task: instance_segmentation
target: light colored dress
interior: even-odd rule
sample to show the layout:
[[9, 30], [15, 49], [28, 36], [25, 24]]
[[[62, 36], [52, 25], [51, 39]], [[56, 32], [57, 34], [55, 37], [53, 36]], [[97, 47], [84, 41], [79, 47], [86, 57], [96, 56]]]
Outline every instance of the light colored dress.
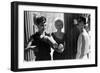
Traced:
[[79, 36], [77, 46], [77, 50], [76, 59], [87, 59], [88, 57], [88, 55], [90, 51], [90, 41], [89, 43], [90, 40], [89, 35], [84, 28], [83, 31]]

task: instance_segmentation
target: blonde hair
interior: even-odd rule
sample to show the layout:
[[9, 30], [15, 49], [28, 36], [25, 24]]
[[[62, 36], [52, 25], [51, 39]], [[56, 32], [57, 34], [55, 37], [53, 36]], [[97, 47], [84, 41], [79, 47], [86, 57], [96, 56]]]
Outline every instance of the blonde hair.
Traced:
[[55, 27], [57, 22], [61, 22], [62, 28], [63, 26], [63, 21], [60, 19], [59, 19], [55, 21]]

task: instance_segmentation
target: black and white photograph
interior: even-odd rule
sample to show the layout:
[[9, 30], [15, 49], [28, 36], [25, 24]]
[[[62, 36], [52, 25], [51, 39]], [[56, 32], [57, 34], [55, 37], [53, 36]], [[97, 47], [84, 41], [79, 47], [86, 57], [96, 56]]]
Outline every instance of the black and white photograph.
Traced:
[[91, 50], [90, 43], [91, 39], [90, 32], [90, 14], [82, 14], [76, 13], [78, 14], [72, 13], [65, 13], [47, 12], [40, 12], [28, 11], [24, 11], [24, 60], [28, 62], [29, 61], [36, 61], [55, 60], [79, 59], [89, 59], [91, 55]]
[[[41, 3], [20, 2], [16, 2], [12, 3], [12, 11], [13, 15], [12, 18], [12, 22], [14, 25], [12, 24], [12, 27], [16, 27], [15, 26], [18, 28], [12, 28], [13, 32], [15, 32], [14, 38], [18, 40], [17, 41], [13, 41], [12, 45], [17, 43], [16, 47], [12, 49], [12, 55], [14, 55], [17, 57], [12, 56], [12, 70], [14, 71], [19, 70], [37, 70], [52, 69], [69, 68], [84, 67], [88, 67], [97, 66], [97, 22], [97, 14], [96, 10], [97, 10], [95, 6], [80, 6], [70, 5], [50, 4]], [[17, 17], [13, 17], [14, 15]]]

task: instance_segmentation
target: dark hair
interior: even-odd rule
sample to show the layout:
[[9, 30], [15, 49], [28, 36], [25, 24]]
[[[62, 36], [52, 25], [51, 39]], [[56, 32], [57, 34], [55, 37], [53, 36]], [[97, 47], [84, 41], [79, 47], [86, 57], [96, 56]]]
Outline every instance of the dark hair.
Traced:
[[78, 23], [83, 22], [85, 26], [86, 22], [86, 18], [84, 17], [79, 17], [78, 22], [80, 22]]
[[45, 23], [46, 22], [46, 18], [43, 16], [39, 17], [37, 17], [36, 20], [36, 25], [39, 25], [41, 23]]

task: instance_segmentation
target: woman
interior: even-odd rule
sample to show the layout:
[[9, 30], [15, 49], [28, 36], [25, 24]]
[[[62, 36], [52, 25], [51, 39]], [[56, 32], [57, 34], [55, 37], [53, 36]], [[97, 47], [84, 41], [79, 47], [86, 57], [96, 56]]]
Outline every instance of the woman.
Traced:
[[46, 18], [42, 16], [41, 17], [37, 17], [35, 20], [35, 25], [36, 25], [38, 29], [38, 33], [37, 31], [34, 35], [32, 35], [28, 44], [27, 48], [28, 50], [28, 48], [33, 46], [32, 50], [33, 49], [34, 50], [36, 58], [35, 60], [37, 61], [44, 60], [51, 60], [51, 54], [50, 56], [51, 48], [50, 50], [51, 47], [49, 43], [47, 43], [47, 39], [45, 39], [42, 37], [41, 37], [45, 29], [45, 26]]
[[53, 60], [58, 60], [65, 59], [64, 52], [63, 54], [64, 48], [64, 33], [61, 31], [63, 27], [63, 22], [60, 20], [56, 20], [55, 22], [55, 26], [57, 30], [57, 32], [52, 33], [52, 35], [54, 39], [57, 43], [59, 46], [56, 48], [59, 49], [59, 48], [63, 50], [61, 52], [55, 51], [53, 53]]
[[[35, 20], [35, 24], [36, 24], [38, 28], [38, 32], [37, 32], [33, 35], [31, 36], [30, 40], [26, 49], [30, 48], [30, 47], [34, 50], [36, 58], [35, 60], [37, 61], [44, 60], [51, 60], [51, 54], [50, 56], [51, 48], [51, 47], [55, 50], [60, 52], [60, 50], [55, 49], [57, 46], [58, 48], [58, 46], [55, 41], [54, 41], [52, 37], [46, 36], [44, 30], [45, 32], [45, 26], [46, 18], [42, 16], [41, 17], [37, 17]], [[60, 46], [59, 48], [61, 48]]]
[[77, 42], [78, 47], [77, 48], [77, 52], [76, 59], [87, 59], [88, 57], [90, 44], [89, 42], [90, 40], [89, 36], [85, 28], [84, 28], [86, 24], [86, 19], [84, 17], [80, 17], [79, 21], [79, 25], [76, 27], [80, 30], [80, 34], [78, 38], [78, 44]]

